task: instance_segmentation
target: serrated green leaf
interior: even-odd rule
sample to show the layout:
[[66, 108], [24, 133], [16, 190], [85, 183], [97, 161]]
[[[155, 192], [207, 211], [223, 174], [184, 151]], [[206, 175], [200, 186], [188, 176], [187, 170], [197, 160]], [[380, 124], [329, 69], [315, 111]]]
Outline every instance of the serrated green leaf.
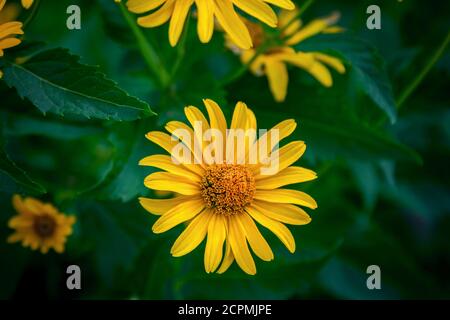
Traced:
[[88, 118], [110, 119], [119, 121], [123, 120], [128, 121], [138, 119], [153, 114], [147, 103], [131, 96], [117, 86], [114, 82], [98, 71], [96, 67], [86, 65], [79, 63], [79, 57], [71, 54], [65, 49], [58, 48], [45, 51], [36, 55], [21, 65], [9, 61], [4, 69], [4, 79], [8, 86], [14, 87], [22, 98], [27, 98], [44, 113], [51, 112], [61, 115], [68, 114], [82, 115]]

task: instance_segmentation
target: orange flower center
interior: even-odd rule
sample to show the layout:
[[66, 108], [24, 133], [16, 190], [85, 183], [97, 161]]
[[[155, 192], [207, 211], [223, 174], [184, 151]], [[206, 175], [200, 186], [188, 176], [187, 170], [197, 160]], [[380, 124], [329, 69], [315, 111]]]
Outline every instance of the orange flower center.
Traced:
[[51, 237], [54, 233], [56, 228], [56, 222], [53, 217], [52, 217], [48, 215], [43, 215], [41, 216], [37, 216], [34, 221], [33, 225], [34, 231], [35, 229], [36, 234], [43, 238]]
[[207, 207], [214, 209], [216, 213], [227, 215], [232, 215], [243, 212], [244, 208], [252, 202], [256, 188], [255, 180], [253, 175], [249, 168], [244, 165], [221, 164], [219, 165], [213, 165], [208, 167], [202, 180], [201, 193], [205, 202]]

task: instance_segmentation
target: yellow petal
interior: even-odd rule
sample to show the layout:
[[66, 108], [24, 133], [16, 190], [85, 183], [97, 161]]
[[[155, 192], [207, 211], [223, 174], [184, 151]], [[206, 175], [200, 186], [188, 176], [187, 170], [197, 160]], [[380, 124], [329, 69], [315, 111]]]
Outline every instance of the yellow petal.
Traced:
[[308, 207], [312, 209], [317, 209], [317, 203], [312, 197], [305, 193], [297, 190], [281, 189], [275, 189], [273, 190], [257, 190], [255, 193], [254, 199], [256, 199], [274, 203], [290, 203], [304, 206]]
[[226, 242], [226, 247], [225, 254], [224, 258], [220, 267], [217, 271], [217, 273], [221, 274], [225, 272], [230, 267], [234, 260], [234, 256], [232, 250], [231, 251], [231, 246], [228, 240]]
[[256, 185], [257, 189], [275, 189], [286, 185], [300, 183], [313, 180], [317, 178], [316, 172], [305, 168], [293, 166], [285, 169], [274, 175], [268, 176], [260, 175], [255, 177], [257, 181]]
[[264, 2], [275, 5], [283, 9], [289, 10], [293, 10], [295, 8], [295, 4], [290, 0], [263, 0]]
[[165, 172], [156, 172], [147, 176], [144, 181], [145, 186], [151, 189], [157, 190], [168, 191], [179, 193], [183, 195], [195, 195], [200, 193], [200, 189], [199, 185], [192, 181], [177, 175], [171, 173]]
[[176, 46], [179, 39], [185, 23], [186, 18], [194, 0], [177, 0], [173, 11], [169, 27], [169, 41], [172, 47]]
[[311, 219], [309, 215], [302, 209], [294, 205], [276, 203], [276, 204], [263, 201], [255, 200], [252, 205], [252, 207], [259, 211], [259, 212], [272, 219], [285, 223], [295, 225], [304, 225], [310, 223]]
[[219, 23], [225, 31], [230, 37], [233, 42], [238, 46], [243, 49], [248, 49], [252, 47], [252, 40], [250, 35], [246, 26], [240, 18], [236, 13], [230, 0], [214, 0], [215, 10], [214, 8], [215, 15]]
[[202, 199], [193, 199], [191, 200], [187, 200], [179, 204], [161, 216], [155, 223], [152, 228], [154, 233], [162, 233], [166, 231], [171, 229], [177, 225], [193, 218], [204, 209], [204, 203]]
[[256, 267], [254, 261], [248, 248], [247, 242], [245, 236], [245, 231], [241, 227], [240, 223], [236, 219], [230, 218], [229, 221], [229, 234], [228, 238], [236, 261], [242, 270], [248, 274], [252, 275], [256, 274]]
[[208, 233], [205, 251], [204, 256], [204, 264], [206, 273], [214, 272], [217, 268], [222, 260], [223, 252], [223, 245], [226, 238], [226, 234], [225, 219], [222, 215], [217, 214], [213, 214], [209, 222], [208, 229]]
[[140, 203], [144, 209], [145, 209], [149, 212], [156, 215], [161, 215], [167, 212], [179, 204], [186, 201], [188, 199], [192, 199], [184, 196], [179, 196], [174, 198], [168, 199], [155, 199], [145, 198], [143, 197], [139, 198]]
[[159, 7], [164, 3], [167, 1], [165, 0], [129, 0], [126, 4], [127, 7], [130, 12], [137, 13], [137, 14], [144, 13], [150, 11]]
[[295, 241], [289, 229], [283, 224], [267, 217], [252, 206], [247, 206], [246, 210], [250, 215], [254, 219], [260, 224], [268, 229], [277, 236], [280, 240], [287, 248], [291, 253], [295, 252]]
[[288, 85], [288, 74], [286, 66], [283, 62], [275, 59], [267, 59], [265, 66], [266, 67], [265, 72], [268, 78], [269, 84], [270, 89], [274, 97], [277, 102], [283, 102], [286, 97]]
[[21, 0], [22, 5], [25, 9], [29, 9], [33, 3], [34, 0]]
[[175, 4], [175, 0], [167, 0], [163, 6], [153, 13], [149, 15], [142, 17], [138, 18], [137, 21], [140, 26], [150, 28], [159, 26], [165, 23], [169, 20], [172, 15]]
[[274, 259], [273, 253], [270, 247], [267, 242], [261, 234], [253, 220], [246, 212], [242, 214], [236, 215], [236, 218], [239, 222], [241, 226], [241, 229], [245, 230], [245, 234], [249, 244], [252, 249], [258, 257], [265, 261], [270, 261]]
[[206, 235], [208, 229], [209, 221], [213, 215], [208, 211], [210, 210], [206, 210], [201, 213], [190, 222], [186, 228], [180, 235], [172, 246], [171, 251], [172, 256], [179, 257], [189, 253], [192, 251], [202, 242]]
[[146, 166], [150, 166], [164, 170], [165, 170], [173, 174], [178, 175], [198, 183], [202, 182], [201, 181], [201, 177], [193, 172], [187, 169], [180, 164], [175, 164], [171, 157], [166, 155], [153, 155], [146, 157], [139, 162], [139, 165]]
[[318, 60], [326, 64], [334, 69], [341, 74], [345, 73], [345, 67], [343, 63], [339, 59], [329, 55], [318, 52], [314, 52], [314, 57]]
[[195, 0], [196, 5], [198, 14], [197, 30], [199, 38], [202, 43], [205, 43], [209, 42], [213, 34], [214, 28], [214, 8], [213, 3], [209, 0]]
[[243, 11], [263, 22], [272, 27], [276, 27], [277, 21], [277, 17], [273, 10], [272, 10], [270, 6], [259, 0], [231, 0], [235, 5]]

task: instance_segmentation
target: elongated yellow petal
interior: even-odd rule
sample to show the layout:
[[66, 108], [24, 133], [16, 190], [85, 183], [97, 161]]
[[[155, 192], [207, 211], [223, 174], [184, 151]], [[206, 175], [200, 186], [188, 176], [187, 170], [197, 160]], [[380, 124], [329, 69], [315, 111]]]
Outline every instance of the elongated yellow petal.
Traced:
[[277, 102], [283, 102], [286, 97], [288, 86], [288, 74], [286, 66], [283, 62], [275, 59], [268, 59], [265, 64], [266, 68], [265, 71], [268, 78], [269, 84], [270, 89], [274, 97]]
[[196, 5], [198, 14], [197, 30], [199, 38], [202, 43], [205, 43], [209, 42], [213, 34], [214, 28], [214, 8], [213, 3], [209, 0], [195, 0]]
[[260, 0], [232, 0], [233, 3], [243, 11], [263, 22], [272, 27], [276, 27], [277, 21], [277, 17], [271, 7]]
[[177, 225], [193, 218], [204, 209], [204, 204], [203, 200], [199, 199], [191, 199], [179, 204], [160, 217], [155, 223], [152, 228], [154, 233], [162, 233], [166, 231], [171, 229]]
[[289, 203], [296, 204], [308, 207], [312, 209], [317, 209], [317, 203], [312, 197], [305, 193], [297, 190], [281, 189], [275, 189], [273, 190], [257, 190], [255, 193], [254, 199], [262, 200], [264, 201], [276, 203]]
[[252, 206], [250, 206], [245, 209], [250, 215], [254, 219], [260, 224], [268, 229], [277, 236], [280, 240], [287, 248], [291, 253], [295, 252], [295, 241], [289, 229], [283, 224], [279, 222], [269, 218], [260, 212]]
[[156, 215], [160, 215], [164, 214], [179, 204], [186, 201], [188, 199], [193, 199], [190, 197], [179, 196], [174, 198], [168, 199], [155, 199], [145, 198], [143, 197], [139, 198], [140, 203], [143, 207], [145, 209], [149, 212]]
[[253, 259], [249, 250], [245, 236], [245, 233], [237, 219], [229, 218], [229, 233], [228, 238], [236, 261], [242, 270], [248, 274], [252, 275], [256, 274], [256, 267]]
[[209, 210], [205, 210], [192, 220], [186, 228], [180, 235], [172, 246], [171, 251], [172, 256], [179, 257], [187, 254], [194, 250], [204, 239], [207, 233], [209, 222], [212, 216], [211, 212]]
[[126, 4], [127, 7], [130, 12], [136, 13], [138, 14], [147, 12], [159, 7], [160, 6], [166, 2], [166, 0], [129, 0]]
[[223, 246], [226, 236], [225, 217], [221, 215], [214, 214], [209, 222], [208, 228], [208, 232], [206, 246], [204, 256], [204, 263], [206, 273], [214, 272], [217, 268], [222, 260], [223, 252]]
[[29, 9], [33, 3], [35, 1], [33, 0], [21, 0], [22, 5], [25, 9]]
[[145, 186], [149, 188], [154, 190], [169, 191], [179, 193], [183, 195], [195, 195], [200, 193], [200, 188], [198, 184], [181, 176], [166, 172], [156, 172], [147, 176], [144, 181]]
[[259, 175], [254, 178], [257, 180], [256, 187], [258, 189], [267, 189], [265, 190], [275, 189], [286, 185], [299, 183], [313, 180], [317, 178], [317, 176], [315, 172], [311, 170], [300, 167], [292, 166], [285, 169], [274, 175], [269, 176]]
[[215, 15], [219, 23], [232, 40], [236, 45], [243, 49], [248, 49], [252, 47], [252, 40], [250, 35], [246, 26], [241, 19], [236, 13], [230, 0], [214, 0], [215, 10], [214, 8]]
[[313, 53], [307, 53], [299, 52], [293, 55], [284, 55], [283, 60], [292, 64], [305, 70], [309, 73], [315, 78], [323, 85], [326, 87], [332, 86], [332, 78], [330, 73], [328, 69], [321, 63], [316, 59]]
[[3, 24], [0, 25], [0, 39], [10, 35], [20, 35], [24, 34], [22, 27], [23, 26], [21, 22], [11, 21], [13, 22], [7, 22]]
[[345, 73], [345, 67], [343, 63], [338, 58], [325, 54], [318, 52], [314, 52], [314, 57], [318, 60], [326, 64], [334, 69], [341, 74]]
[[175, 147], [180, 143], [174, 140], [173, 140], [171, 136], [165, 133], [157, 131], [152, 131], [154, 132], [149, 132], [145, 137], [165, 150], [180, 163], [190, 170], [203, 177], [204, 172], [203, 168], [199, 165], [193, 163], [194, 161], [194, 156], [190, 152], [192, 159], [188, 159], [188, 161], [181, 156], [175, 152], [173, 152]]
[[172, 47], [176, 46], [181, 35], [185, 22], [186, 18], [194, 0], [177, 0], [173, 11], [169, 27], [169, 41]]
[[267, 3], [272, 4], [279, 7], [283, 9], [289, 10], [293, 10], [295, 8], [295, 4], [290, 0], [262, 0]]
[[226, 247], [225, 254], [224, 258], [220, 267], [217, 271], [217, 273], [221, 274], [225, 272], [230, 267], [234, 260], [234, 256], [232, 250], [231, 251], [231, 246], [228, 240], [226, 242]]
[[303, 225], [308, 224], [311, 220], [310, 216], [302, 209], [294, 205], [286, 204], [281, 204], [279, 203], [275, 204], [265, 201], [255, 200], [251, 206], [261, 213], [270, 218], [284, 223], [295, 225]]
[[273, 253], [270, 247], [267, 242], [261, 234], [253, 220], [248, 214], [244, 212], [244, 213], [237, 215], [236, 218], [239, 222], [241, 226], [241, 229], [245, 230], [246, 237], [250, 246], [255, 253], [258, 257], [265, 261], [270, 261], [274, 259]]
[[5, 49], [13, 47], [19, 45], [21, 42], [21, 40], [16, 38], [8, 38], [0, 40], [0, 47], [1, 49]]
[[175, 4], [175, 0], [167, 0], [163, 6], [156, 11], [151, 14], [138, 18], [137, 21], [140, 26], [150, 28], [159, 26], [165, 23], [169, 20], [172, 15]]
[[187, 169], [180, 164], [175, 164], [170, 156], [164, 155], [152, 155], [142, 159], [139, 163], [139, 165], [155, 167], [183, 177], [198, 183], [202, 182], [201, 181], [201, 177], [193, 172]]

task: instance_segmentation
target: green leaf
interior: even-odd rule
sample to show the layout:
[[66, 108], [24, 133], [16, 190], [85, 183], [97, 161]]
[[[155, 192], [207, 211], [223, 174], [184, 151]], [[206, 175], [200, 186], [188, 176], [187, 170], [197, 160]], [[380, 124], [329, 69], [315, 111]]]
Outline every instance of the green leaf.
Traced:
[[9, 61], [4, 69], [4, 79], [8, 86], [14, 87], [22, 98], [27, 98], [44, 113], [51, 112], [61, 115], [68, 114], [82, 115], [88, 118], [94, 118], [131, 121], [153, 114], [148, 104], [129, 95], [117, 86], [115, 82], [106, 78], [104, 74], [100, 73], [96, 67], [86, 65], [79, 63], [79, 57], [71, 54], [65, 49], [58, 48], [39, 53], [21, 65]]
[[28, 176], [23, 170], [16, 166], [16, 164], [10, 160], [8, 156], [5, 152], [2, 147], [0, 150], [0, 191], [11, 193], [21, 193], [42, 194], [46, 192], [45, 188], [32, 180]]
[[322, 35], [313, 37], [298, 45], [297, 48], [304, 51], [328, 51], [335, 52], [342, 56], [346, 62], [351, 65], [351, 72], [362, 89], [382, 111], [384, 111], [393, 124], [396, 119], [396, 107], [391, 85], [386, 72], [384, 61], [373, 46], [369, 43], [354, 36], [346, 34], [333, 34], [331, 35]]

